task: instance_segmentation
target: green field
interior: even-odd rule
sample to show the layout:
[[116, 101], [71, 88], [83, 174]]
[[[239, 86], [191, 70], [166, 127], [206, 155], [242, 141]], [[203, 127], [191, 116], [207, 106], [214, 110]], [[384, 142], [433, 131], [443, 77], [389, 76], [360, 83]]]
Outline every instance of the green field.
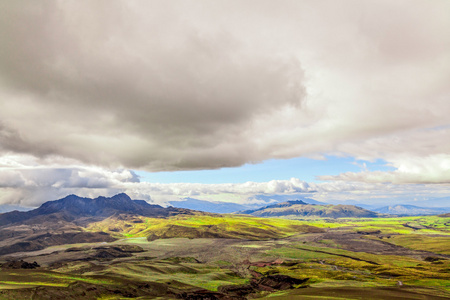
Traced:
[[112, 217], [88, 226], [87, 230], [94, 231], [101, 231], [109, 233], [117, 237], [147, 237], [150, 239], [183, 237], [190, 238], [199, 238], [203, 237], [210, 238], [221, 238], [244, 239], [261, 240], [287, 237], [293, 235], [303, 232], [320, 232], [319, 226], [311, 226], [304, 222], [281, 219], [258, 218], [238, 215], [209, 216], [201, 215], [196, 216], [188, 215], [179, 215], [167, 219], [155, 218], [138, 217], [138, 220], [123, 220]]
[[[389, 295], [409, 299], [450, 299], [450, 218], [434, 216], [418, 217], [362, 219], [321, 219], [293, 220], [269, 218], [256, 218], [238, 215], [196, 216], [190, 215], [162, 219], [139, 217], [127, 218], [110, 218], [90, 225], [84, 230], [108, 232], [120, 239], [112, 243], [67, 245], [55, 246], [40, 252], [23, 254], [22, 260], [39, 262], [41, 268], [31, 270], [2, 268], [0, 272], [0, 299], [84, 299], [172, 299], [189, 292], [207, 291], [214, 292], [220, 291], [222, 286], [249, 284], [257, 278], [278, 275], [285, 275], [299, 279], [309, 279], [299, 289], [260, 291], [247, 295], [243, 299], [263, 297], [273, 299], [357, 299], [363, 293], [370, 299], [389, 299]], [[123, 256], [111, 256], [119, 245], [136, 245], [125, 249], [139, 250]]]

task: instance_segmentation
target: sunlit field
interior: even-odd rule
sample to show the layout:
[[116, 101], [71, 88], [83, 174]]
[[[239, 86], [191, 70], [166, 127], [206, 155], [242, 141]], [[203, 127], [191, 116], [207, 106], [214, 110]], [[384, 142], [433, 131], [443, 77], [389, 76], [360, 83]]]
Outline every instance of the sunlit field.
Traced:
[[[165, 219], [140, 217], [124, 218], [111, 217], [100, 222], [90, 224], [85, 230], [95, 232], [102, 231], [110, 233], [118, 239], [113, 243], [64, 245], [52, 247], [45, 252], [23, 253], [23, 258], [28, 261], [37, 261], [42, 267], [32, 270], [16, 270], [2, 269], [0, 277], [0, 299], [12, 299], [19, 295], [25, 295], [33, 289], [39, 287], [57, 295], [70, 294], [77, 295], [77, 285], [96, 287], [93, 299], [122, 299], [114, 296], [114, 290], [135, 289], [141, 284], [148, 284], [158, 291], [154, 296], [174, 297], [178, 294], [203, 289], [212, 292], [222, 291], [221, 286], [248, 286], [255, 276], [262, 278], [273, 275], [282, 275], [307, 280], [304, 284], [285, 291], [255, 291], [251, 297], [302, 297], [320, 297], [321, 291], [341, 290], [340, 295], [335, 295], [336, 299], [353, 299], [353, 289], [361, 289], [374, 294], [381, 293], [379, 289], [392, 288], [391, 293], [409, 293], [409, 297], [426, 294], [435, 297], [450, 297], [450, 225], [450, 218], [435, 216], [395, 218], [355, 219], [315, 219], [293, 220], [269, 218], [256, 218], [242, 215], [180, 216]], [[119, 247], [131, 252], [126, 257], [102, 256], [97, 255], [102, 248], [112, 256]], [[130, 292], [130, 299], [141, 297]]]

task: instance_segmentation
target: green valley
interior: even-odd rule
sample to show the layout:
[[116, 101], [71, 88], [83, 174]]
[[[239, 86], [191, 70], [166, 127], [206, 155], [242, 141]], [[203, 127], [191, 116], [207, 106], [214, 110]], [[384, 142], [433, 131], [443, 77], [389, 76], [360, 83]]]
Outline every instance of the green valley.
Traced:
[[[310, 218], [302, 220], [292, 220], [277, 218], [259, 218], [245, 215], [183, 214], [162, 218], [118, 214], [90, 224], [82, 229], [86, 232], [109, 234], [116, 241], [57, 245], [39, 251], [12, 253], [1, 258], [3, 264], [0, 274], [0, 299], [102, 299], [248, 299], [252, 298], [293, 299], [357, 299], [363, 294], [369, 299], [450, 299], [450, 216], [436, 216], [391, 218], [353, 218], [343, 219]], [[15, 266], [10, 261], [37, 262], [38, 268], [26, 269]]]

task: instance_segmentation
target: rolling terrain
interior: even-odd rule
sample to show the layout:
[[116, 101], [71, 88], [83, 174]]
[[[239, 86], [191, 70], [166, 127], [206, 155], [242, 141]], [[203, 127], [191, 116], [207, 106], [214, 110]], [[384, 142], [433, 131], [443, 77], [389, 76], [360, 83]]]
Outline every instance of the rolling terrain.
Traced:
[[[115, 206], [94, 212], [80, 203], [67, 200], [69, 209], [60, 209], [62, 201], [45, 205], [47, 214], [35, 215], [21, 222], [17, 221], [1, 227], [0, 245], [4, 252], [0, 256], [0, 299], [252, 299], [256, 298], [285, 299], [361, 299], [361, 294], [366, 299], [450, 299], [450, 219], [449, 215], [387, 218], [316, 218], [305, 220], [293, 220], [230, 214], [208, 214], [195, 211], [155, 208], [154, 213], [147, 210], [131, 212]], [[40, 241], [39, 248], [7, 248], [34, 237]], [[134, 201], [125, 195], [121, 195], [113, 201]], [[281, 203], [280, 208], [294, 206]], [[102, 199], [96, 203], [108, 203]]]
[[75, 195], [70, 195], [62, 199], [46, 202], [36, 209], [24, 212], [14, 211], [0, 214], [0, 255], [17, 252], [40, 250], [50, 246], [59, 245], [74, 242], [78, 243], [91, 242], [110, 242], [116, 239], [104, 232], [88, 232], [84, 229], [88, 224], [100, 221], [115, 215], [130, 216], [143, 216], [161, 218], [182, 214], [186, 215], [202, 213], [179, 208], [164, 208], [158, 205], [151, 205], [142, 200], [131, 200], [127, 194], [119, 194], [109, 198], [101, 197], [93, 199], [79, 197]]

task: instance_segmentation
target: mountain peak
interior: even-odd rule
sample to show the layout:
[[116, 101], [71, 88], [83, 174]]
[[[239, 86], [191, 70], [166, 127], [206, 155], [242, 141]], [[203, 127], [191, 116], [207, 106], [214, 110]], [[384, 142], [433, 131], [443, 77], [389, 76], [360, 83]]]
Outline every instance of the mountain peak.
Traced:
[[121, 193], [117, 194], [110, 198], [125, 198], [131, 200], [131, 198], [125, 193]]
[[314, 216], [318, 216], [330, 218], [355, 217], [378, 217], [377, 213], [366, 210], [362, 208], [350, 205], [317, 205], [305, 203], [304, 201], [298, 200], [294, 201], [289, 201], [268, 206], [255, 210], [250, 210], [241, 212], [239, 213], [250, 214], [259, 217], [268, 217], [291, 216], [303, 217]]
[[189, 213], [189, 211], [175, 208], [164, 208], [158, 205], [151, 205], [142, 200], [134, 201], [125, 193], [121, 193], [111, 197], [98, 197], [94, 199], [80, 197], [76, 195], [69, 195], [61, 199], [46, 202], [38, 208], [28, 212], [20, 213], [18, 217], [6, 214], [0, 218], [0, 225], [18, 221], [22, 221], [39, 216], [61, 213], [69, 219], [74, 220], [81, 218], [105, 218], [117, 214], [132, 214], [151, 217], [166, 217], [170, 215], [182, 213]]
[[71, 200], [75, 199], [79, 199], [83, 198], [79, 196], [74, 194], [71, 194], [59, 200]]
[[287, 206], [292, 205], [307, 205], [309, 204], [301, 200], [290, 200], [285, 202], [279, 203], [279, 205]]

